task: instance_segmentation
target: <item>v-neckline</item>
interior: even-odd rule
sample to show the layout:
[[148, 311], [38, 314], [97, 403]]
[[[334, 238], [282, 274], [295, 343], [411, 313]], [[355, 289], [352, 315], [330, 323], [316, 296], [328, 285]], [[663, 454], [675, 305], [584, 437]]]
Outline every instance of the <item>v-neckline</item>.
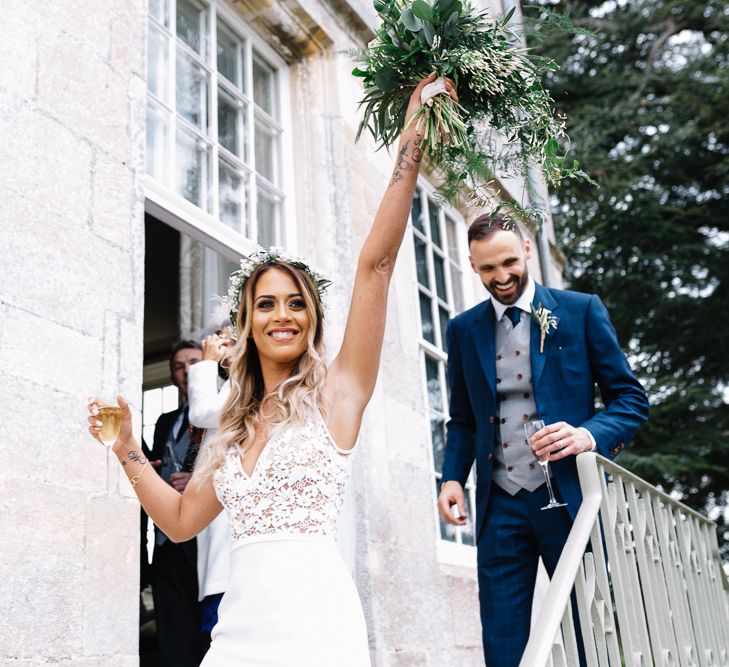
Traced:
[[265, 453], [269, 448], [271, 442], [270, 438], [261, 449], [252, 469], [250, 474], [247, 473], [243, 464], [243, 460], [240, 450], [236, 454], [237, 464], [242, 475], [248, 480], [253, 478], [259, 466], [259, 464]]
[[270, 448], [273, 442], [280, 437], [280, 433], [275, 435], [276, 436], [268, 438], [261, 450], [249, 476], [244, 467], [242, 456], [240, 451], [236, 452], [236, 458], [239, 469], [243, 476], [248, 480], [252, 479], [254, 477], [265, 454]]

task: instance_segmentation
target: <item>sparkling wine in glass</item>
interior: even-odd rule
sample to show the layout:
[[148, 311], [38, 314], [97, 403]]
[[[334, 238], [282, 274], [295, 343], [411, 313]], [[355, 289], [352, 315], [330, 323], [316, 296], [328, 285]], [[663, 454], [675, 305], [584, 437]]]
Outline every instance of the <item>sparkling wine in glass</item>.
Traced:
[[[549, 503], [540, 509], [544, 510], [561, 507], [565, 507], [567, 503], [559, 503], [556, 499], [551, 482], [549, 470], [549, 463], [548, 454], [538, 458], [535, 453], [534, 455], [543, 471], [549, 494]], [[531, 438], [540, 430], [545, 427], [544, 421], [540, 419], [525, 422], [524, 427], [526, 438], [526, 443], [532, 452], [531, 443]]]
[[114, 406], [106, 406], [98, 408], [97, 418], [102, 422], [99, 438], [107, 447], [111, 447], [116, 440], [120, 431], [122, 414], [121, 408]]

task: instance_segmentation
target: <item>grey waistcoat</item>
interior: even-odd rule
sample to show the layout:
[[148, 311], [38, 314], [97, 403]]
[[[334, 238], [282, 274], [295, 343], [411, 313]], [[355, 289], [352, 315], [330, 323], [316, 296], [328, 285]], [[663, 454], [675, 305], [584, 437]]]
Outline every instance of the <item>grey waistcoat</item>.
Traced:
[[531, 317], [521, 310], [521, 321], [514, 329], [506, 315], [495, 326], [497, 412], [499, 427], [495, 430], [493, 471], [493, 481], [513, 496], [522, 488], [533, 491], [545, 482], [544, 475], [526, 442], [524, 423], [529, 420], [538, 418], [531, 380], [530, 345], [530, 331]]

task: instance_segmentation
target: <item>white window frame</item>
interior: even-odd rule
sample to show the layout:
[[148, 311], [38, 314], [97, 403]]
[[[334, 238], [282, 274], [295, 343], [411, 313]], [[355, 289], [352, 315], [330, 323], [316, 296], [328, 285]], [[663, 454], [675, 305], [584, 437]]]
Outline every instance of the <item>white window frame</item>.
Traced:
[[[176, 34], [176, 0], [168, 0], [169, 26], [162, 26], [151, 14], [147, 14], [147, 23], [156, 22], [159, 27], [171, 34], [171, 43], [175, 46], [168, 51], [167, 105], [154, 97], [155, 103], [163, 105], [170, 117], [166, 171], [161, 180], [146, 173], [144, 179], [145, 211], [180, 232], [188, 235], [234, 261], [255, 249], [256, 194], [259, 186], [270, 190], [270, 183], [251, 188], [250, 208], [251, 236], [246, 236], [246, 230], [236, 231], [219, 220], [217, 216], [219, 202], [217, 170], [213, 169], [210, 187], [215, 193], [210, 213], [200, 208], [175, 191], [173, 181], [174, 155], [177, 126], [175, 91], [176, 48], [182, 48], [190, 52], [185, 46], [180, 47]], [[273, 188], [284, 199], [281, 207], [280, 244], [292, 249], [297, 247], [294, 195], [294, 153], [292, 143], [290, 103], [290, 74], [286, 62], [254, 32], [225, 0], [192, 0], [196, 3], [208, 7], [207, 36], [208, 55], [205, 69], [211, 75], [208, 96], [209, 120], [212, 137], [217, 137], [218, 74], [217, 67], [217, 24], [219, 18], [245, 40], [247, 80], [251, 82], [252, 54], [254, 48], [276, 71], [277, 96], [279, 108], [279, 120], [267, 119], [279, 129], [279, 166], [280, 185]], [[211, 146], [210, 165], [217, 164], [221, 154], [219, 143], [203, 138]], [[255, 115], [266, 116], [262, 109], [255, 110], [251, 102], [247, 121], [250, 128], [254, 127]], [[251, 179], [261, 178], [255, 173], [255, 165], [252, 159], [248, 165]], [[145, 111], [152, 96], [147, 90], [145, 96]]]
[[[435, 302], [438, 307], [447, 306], [450, 319], [457, 314], [454, 296], [450, 263], [455, 263], [460, 273], [459, 279], [464, 309], [473, 305], [472, 281], [467, 278], [470, 268], [467, 256], [467, 232], [465, 220], [457, 210], [445, 204], [435, 202], [440, 209], [439, 216], [442, 255], [444, 260], [446, 297], [445, 301], [429, 289], [423, 289], [418, 281], [415, 247], [416, 238], [424, 237], [426, 241], [426, 258], [429, 279], [435, 280], [428, 203], [436, 198], [435, 190], [425, 179], [418, 179], [418, 191], [421, 197], [421, 206], [425, 216], [424, 223], [425, 233], [417, 231], [410, 216], [410, 231], [413, 244], [412, 280], [418, 312], [418, 344], [421, 373], [422, 394], [424, 398], [431, 479], [435, 482], [431, 486], [434, 525], [436, 532], [436, 551], [438, 563], [472, 569], [476, 567], [476, 546], [443, 539], [440, 530], [440, 519], [437, 508], [436, 486], [441, 474], [436, 472], [430, 423], [432, 412], [428, 400], [426, 358], [434, 359], [438, 364], [443, 404], [441, 414], [444, 420], [448, 421], [448, 398], [446, 382], [447, 355], [445, 351], [445, 331], [440, 331], [438, 312], [430, 314], [434, 324], [435, 344], [423, 337], [420, 310], [420, 299], [421, 293], [427, 297], [431, 305]], [[445, 221], [446, 216], [455, 223], [455, 247], [452, 255]], [[469, 520], [475, 522], [475, 486], [472, 472], [469, 480], [471, 484], [468, 489], [472, 511]], [[457, 528], [459, 537], [462, 529]]]

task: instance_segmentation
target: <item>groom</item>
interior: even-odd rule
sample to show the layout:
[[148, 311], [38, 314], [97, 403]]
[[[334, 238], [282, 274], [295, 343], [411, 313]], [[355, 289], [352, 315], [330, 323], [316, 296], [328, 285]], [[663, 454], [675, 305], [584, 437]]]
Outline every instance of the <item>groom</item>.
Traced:
[[[597, 296], [546, 288], [533, 282], [525, 265], [531, 254], [531, 244], [512, 223], [481, 216], [469, 227], [468, 236], [471, 265], [492, 297], [450, 321], [447, 334], [450, 411], [441, 490], [437, 505], [445, 522], [461, 526], [467, 521], [463, 489], [474, 461], [477, 465], [476, 531], [479, 592], [485, 661], [488, 667], [517, 667], [529, 636], [532, 599], [540, 555], [551, 577], [582, 500], [574, 456], [590, 450], [614, 459], [648, 417], [648, 403], [643, 388], [631, 372], [605, 308]], [[568, 506], [540, 511], [549, 499], [543, 474], [533, 454], [548, 454], [555, 493]], [[547, 425], [532, 440], [532, 451], [526, 446], [524, 424], [532, 419], [543, 419]], [[595, 413], [595, 384], [599, 389], [605, 408]], [[546, 326], [540, 327], [532, 309], [537, 310]]]

